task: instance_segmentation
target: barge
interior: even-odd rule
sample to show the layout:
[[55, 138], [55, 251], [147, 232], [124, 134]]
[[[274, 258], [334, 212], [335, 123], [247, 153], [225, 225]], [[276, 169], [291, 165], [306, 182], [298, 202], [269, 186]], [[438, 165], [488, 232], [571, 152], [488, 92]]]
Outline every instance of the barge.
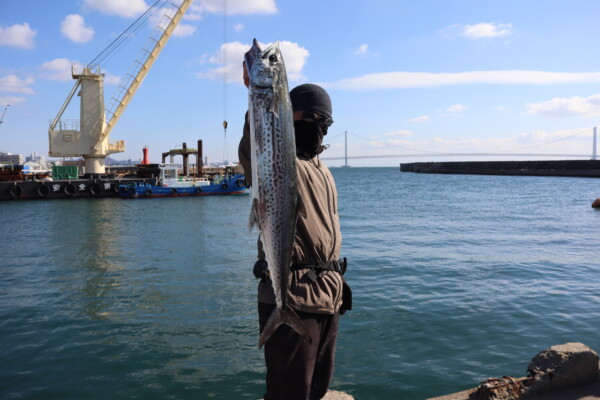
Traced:
[[[21, 166], [0, 167], [0, 200], [28, 200], [94, 198], [105, 198], [128, 197], [120, 192], [120, 188], [126, 187], [129, 194], [129, 188], [144, 188], [144, 195], [149, 187], [157, 197], [163, 189], [157, 189], [162, 186], [161, 179], [161, 164], [140, 164], [136, 166], [110, 170], [105, 174], [87, 174], [80, 176], [77, 168], [72, 169], [69, 174], [54, 173], [54, 179], [45, 174], [33, 175], [24, 173]], [[227, 167], [212, 170], [210, 174], [203, 174], [197, 177], [177, 176], [177, 166], [173, 165], [170, 169], [171, 178], [173, 187], [164, 187], [170, 193], [175, 186], [177, 191], [182, 191], [181, 196], [185, 193], [184, 187], [191, 181], [195, 181], [199, 187], [206, 190], [197, 193], [202, 195], [215, 194], [240, 194], [246, 190], [245, 176], [241, 173], [241, 167], [237, 168]], [[218, 189], [213, 190], [215, 181], [218, 185]]]
[[183, 177], [177, 175], [177, 166], [166, 164], [160, 164], [158, 168], [160, 172], [158, 179], [154, 182], [138, 182], [122, 184], [118, 184], [118, 195], [122, 198], [143, 198], [166, 197], [191, 196], [220, 195], [235, 195], [246, 194], [247, 183], [243, 174], [214, 175], [211, 179], [203, 177]]

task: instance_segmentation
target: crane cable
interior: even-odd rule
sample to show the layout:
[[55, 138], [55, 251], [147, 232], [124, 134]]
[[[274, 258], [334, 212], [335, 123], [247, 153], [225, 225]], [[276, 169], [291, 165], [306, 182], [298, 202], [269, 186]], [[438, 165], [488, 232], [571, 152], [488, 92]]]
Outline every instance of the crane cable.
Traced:
[[229, 161], [228, 151], [227, 146], [227, 128], [228, 124], [227, 119], [227, 45], [227, 0], [224, 0], [224, 8], [223, 15], [224, 13], [223, 26], [223, 63], [224, 67], [223, 72], [223, 108], [224, 116], [223, 120], [224, 138], [223, 161]]
[[156, 2], [151, 6], [131, 24], [101, 52], [91, 61], [88, 63], [87, 67], [90, 67], [94, 65], [100, 65], [109, 58], [126, 42], [132, 38], [137, 31], [147, 23], [149, 19], [155, 15], [160, 9], [158, 4], [167, 2], [164, 0], [156, 0]]

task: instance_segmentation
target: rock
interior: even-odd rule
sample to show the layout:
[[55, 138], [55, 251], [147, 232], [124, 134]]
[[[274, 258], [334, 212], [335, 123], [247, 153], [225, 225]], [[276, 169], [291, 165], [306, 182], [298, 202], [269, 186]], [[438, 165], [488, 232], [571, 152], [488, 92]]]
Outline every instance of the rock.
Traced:
[[527, 395], [553, 391], [573, 386], [581, 385], [597, 381], [599, 376], [599, 358], [597, 353], [592, 349], [581, 343], [566, 343], [566, 344], [554, 346], [540, 352], [529, 363], [528, 370], [532, 378], [531, 383], [526, 391]]
[[328, 391], [328, 392], [322, 400], [354, 400], [354, 397], [346, 393], [337, 391]]
[[478, 386], [476, 391], [470, 397], [471, 400], [520, 400], [522, 393], [526, 392], [526, 387], [525, 383], [529, 382], [530, 378], [515, 378], [506, 376], [502, 378], [491, 378], [484, 381]]
[[595, 208], [600, 208], [600, 198], [596, 198], [592, 204], [592, 207]]
[[354, 400], [354, 397], [346, 393], [337, 391], [331, 391], [331, 390], [327, 392], [327, 394], [321, 399], [324, 400]]

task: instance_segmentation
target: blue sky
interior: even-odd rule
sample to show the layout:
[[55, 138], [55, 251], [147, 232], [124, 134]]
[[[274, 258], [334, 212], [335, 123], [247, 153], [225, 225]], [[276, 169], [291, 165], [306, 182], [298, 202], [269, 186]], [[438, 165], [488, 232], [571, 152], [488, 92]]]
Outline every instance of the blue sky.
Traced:
[[[427, 154], [431, 157], [352, 160], [351, 165], [396, 165], [401, 162], [445, 159], [434, 153], [499, 153], [591, 154], [593, 129], [600, 117], [600, 54], [596, 43], [600, 33], [600, 2], [595, 0], [459, 1], [328, 0], [324, 1], [228, 0], [196, 0], [112, 132], [110, 141], [125, 140], [127, 152], [112, 156], [118, 159], [141, 159], [143, 146], [150, 146], [151, 161], [160, 161], [160, 154], [185, 142], [192, 148], [200, 138], [209, 161], [237, 160], [237, 147], [247, 106], [247, 91], [241, 81], [241, 61], [255, 36], [261, 43], [280, 41], [291, 87], [308, 81], [324, 85], [332, 96], [335, 122], [326, 138], [331, 147], [322, 157], [343, 156], [344, 149], [343, 132], [347, 130], [349, 155]], [[0, 151], [25, 154], [48, 152], [48, 125], [63, 104], [75, 81], [69, 75], [71, 63], [88, 64], [155, 0], [0, 0], [0, 105], [10, 104], [0, 128]], [[105, 98], [115, 95], [118, 81], [127, 73], [151, 34], [155, 21], [142, 29], [102, 67], [106, 74]], [[78, 102], [71, 103], [64, 117], [78, 119]], [[222, 126], [224, 118], [229, 122], [226, 137]], [[340, 165], [341, 161], [330, 160], [329, 165]]]

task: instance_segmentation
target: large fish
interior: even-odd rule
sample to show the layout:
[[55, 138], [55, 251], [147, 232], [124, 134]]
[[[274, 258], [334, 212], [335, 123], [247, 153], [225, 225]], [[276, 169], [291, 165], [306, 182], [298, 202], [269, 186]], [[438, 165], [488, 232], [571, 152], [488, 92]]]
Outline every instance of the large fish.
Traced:
[[311, 343], [310, 336], [304, 324], [293, 310], [287, 305], [287, 297], [297, 214], [297, 179], [295, 139], [292, 107], [289, 95], [286, 72], [278, 42], [261, 51], [258, 42], [254, 39], [253, 46], [245, 55], [245, 62], [249, 77], [249, 115], [251, 150], [252, 182], [252, 207], [249, 227], [258, 226], [276, 299], [276, 307], [270, 316], [259, 338], [259, 349], [281, 324], [286, 324]]

